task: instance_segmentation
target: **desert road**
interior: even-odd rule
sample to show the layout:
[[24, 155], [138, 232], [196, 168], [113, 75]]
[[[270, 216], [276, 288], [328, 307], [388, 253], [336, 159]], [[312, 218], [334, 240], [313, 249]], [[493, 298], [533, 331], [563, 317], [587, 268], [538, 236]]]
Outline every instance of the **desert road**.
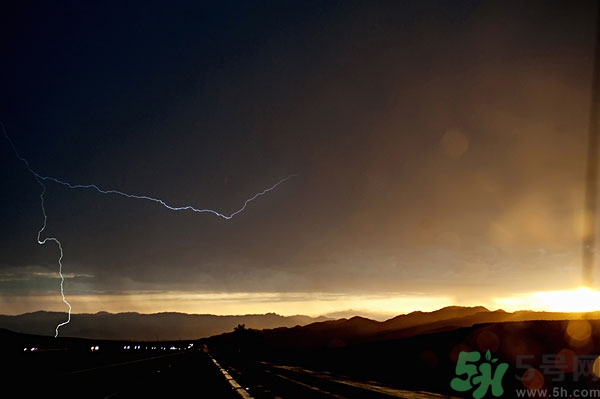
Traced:
[[238, 393], [240, 398], [247, 399], [322, 399], [326, 398], [339, 399], [389, 399], [393, 398], [416, 399], [439, 399], [444, 398], [459, 399], [453, 397], [427, 392], [408, 391], [385, 386], [373, 381], [365, 382], [352, 380], [345, 377], [335, 376], [329, 373], [310, 370], [299, 367], [278, 365], [264, 362], [241, 366], [245, 369], [224, 366], [213, 359], [217, 366]]
[[206, 354], [199, 351], [180, 352], [152, 355], [143, 355], [136, 359], [110, 359], [110, 361], [83, 361], [74, 363], [83, 367], [72, 367], [67, 372], [63, 360], [53, 369], [51, 362], [43, 362], [44, 368], [37, 364], [34, 371], [28, 376], [22, 372], [18, 377], [17, 392], [24, 398], [100, 398], [104, 399], [133, 398], [174, 398], [239, 399], [239, 395], [236, 394]]
[[124, 399], [122, 398], [199, 398], [222, 399], [318, 399], [326, 398], [341, 399], [385, 399], [394, 398], [417, 399], [437, 399], [449, 397], [433, 393], [406, 391], [383, 386], [374, 382], [360, 382], [322, 372], [311, 371], [306, 369], [263, 362], [234, 367], [221, 363], [210, 354], [200, 350], [191, 350], [171, 353], [145, 354], [136, 357], [126, 356], [122, 358], [110, 357], [106, 359], [72, 359], [67, 363], [59, 353], [51, 354], [42, 362], [32, 362], [31, 368], [24, 364], [11, 380], [20, 393], [19, 397]]

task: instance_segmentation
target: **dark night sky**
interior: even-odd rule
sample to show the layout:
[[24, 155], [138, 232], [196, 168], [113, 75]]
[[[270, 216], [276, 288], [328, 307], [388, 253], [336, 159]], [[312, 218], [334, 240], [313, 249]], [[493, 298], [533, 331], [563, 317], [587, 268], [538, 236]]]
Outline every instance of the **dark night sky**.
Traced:
[[[269, 311], [315, 314], [351, 308], [394, 313], [413, 307], [455, 304], [494, 304], [493, 299], [531, 291], [570, 288], [580, 283], [583, 186], [595, 27], [594, 1], [507, 1], [469, 1], [125, 2], [15, 2], [0, 9], [1, 74], [0, 119], [18, 149], [38, 173], [71, 182], [156, 197], [174, 205], [191, 205], [230, 214], [248, 198], [291, 173], [301, 174], [251, 204], [229, 222], [209, 214], [170, 211], [154, 203], [46, 183], [47, 236], [59, 237], [64, 247], [65, 291], [75, 311], [176, 310], [199, 313]], [[58, 294], [57, 249], [53, 244], [38, 245], [35, 238], [43, 220], [39, 200], [40, 187], [3, 138], [0, 142], [0, 313], [65, 309]]]

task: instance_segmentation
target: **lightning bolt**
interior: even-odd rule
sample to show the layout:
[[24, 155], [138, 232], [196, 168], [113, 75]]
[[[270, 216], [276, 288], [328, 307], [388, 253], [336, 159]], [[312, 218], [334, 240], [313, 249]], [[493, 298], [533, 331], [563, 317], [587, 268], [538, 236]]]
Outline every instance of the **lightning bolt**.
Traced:
[[42, 232], [44, 231], [47, 225], [47, 216], [44, 204], [44, 196], [46, 191], [46, 187], [40, 180], [36, 178], [42, 189], [40, 196], [41, 206], [44, 221], [42, 226], [37, 235], [37, 240], [40, 245], [46, 244], [46, 242], [51, 241], [55, 242], [57, 245], [60, 253], [58, 261], [59, 267], [59, 275], [61, 280], [60, 285], [60, 291], [62, 300], [68, 307], [68, 319], [65, 321], [58, 324], [55, 330], [55, 339], [58, 335], [60, 327], [69, 323], [71, 318], [71, 312], [72, 308], [70, 303], [67, 300], [64, 294], [64, 283], [65, 279], [62, 273], [63, 264], [62, 263], [63, 255], [63, 250], [61, 242], [57, 238], [53, 237], [47, 237], [42, 240], [41, 237]]
[[133, 199], [145, 200], [155, 202], [172, 211], [192, 211], [198, 213], [209, 213], [227, 220], [231, 219], [246, 209], [249, 203], [268, 193], [290, 179], [299, 176], [299, 174], [292, 174], [280, 180], [271, 186], [255, 194], [251, 197], [245, 200], [243, 204], [239, 209], [228, 215], [215, 210], [198, 208], [190, 205], [180, 206], [173, 206], [160, 199], [149, 196], [132, 194], [117, 190], [109, 189], [103, 189], [94, 184], [73, 184], [53, 177], [41, 175], [32, 168], [27, 159], [20, 154], [12, 140], [8, 135], [2, 122], [0, 122], [0, 126], [5, 137], [10, 144], [17, 158], [25, 164], [28, 170], [34, 177], [42, 189], [40, 196], [41, 206], [43, 217], [43, 224], [37, 235], [37, 240], [40, 245], [45, 245], [48, 241], [52, 241], [57, 244], [60, 254], [58, 261], [59, 267], [60, 285], [60, 289], [62, 300], [69, 308], [67, 320], [57, 325], [55, 332], [55, 337], [57, 337], [59, 332], [59, 328], [69, 323], [71, 319], [71, 305], [67, 300], [64, 294], [64, 277], [62, 273], [62, 268], [63, 250], [61, 242], [56, 237], [51, 237], [41, 238], [42, 232], [46, 229], [47, 223], [47, 215], [44, 203], [44, 196], [46, 192], [46, 188], [45, 181], [50, 181], [67, 187], [71, 189], [89, 189], [94, 190], [102, 194], [111, 194]]
[[263, 191], [257, 193], [248, 199], [243, 203], [242, 207], [229, 215], [227, 215], [211, 209], [200, 209], [190, 205], [177, 207], [168, 204], [163, 200], [144, 195], [129, 194], [118, 190], [105, 190], [93, 184], [85, 185], [77, 184], [73, 184], [48, 176], [43, 176], [30, 169], [30, 170], [38, 180], [48, 180], [68, 187], [72, 189], [92, 189], [103, 194], [113, 194], [129, 198], [146, 200], [158, 203], [169, 210], [176, 211], [180, 211], [187, 210], [199, 213], [211, 213], [219, 217], [229, 220], [238, 214], [244, 211], [249, 203], [273, 190], [278, 186], [291, 178], [299, 176], [299, 174], [292, 174], [287, 176]]

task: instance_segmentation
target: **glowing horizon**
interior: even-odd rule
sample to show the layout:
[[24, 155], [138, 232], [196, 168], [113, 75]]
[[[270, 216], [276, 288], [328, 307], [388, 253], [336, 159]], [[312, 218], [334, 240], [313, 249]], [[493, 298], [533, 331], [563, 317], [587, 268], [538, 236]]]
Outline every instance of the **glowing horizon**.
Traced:
[[[368, 316], [383, 319], [418, 310], [423, 311], [433, 311], [453, 304], [451, 297], [415, 294], [369, 295], [297, 292], [299, 293], [250, 292], [226, 293], [222, 292], [202, 293], [158, 292], [160, 293], [135, 293], [124, 295], [73, 295], [79, 305], [74, 313], [96, 313], [102, 311], [113, 313], [128, 312], [150, 313], [175, 312], [198, 314], [231, 315], [275, 313], [285, 316], [302, 315], [316, 317], [328, 314], [344, 312], [354, 312], [358, 315]], [[41, 295], [34, 297], [13, 298], [14, 302], [0, 302], [0, 313], [14, 315], [41, 310], [40, 305], [44, 305], [44, 311], [63, 311], [59, 306], [47, 306], [55, 303], [55, 296]], [[19, 307], [15, 306], [17, 302], [21, 303]]]
[[[430, 293], [415, 293], [401, 294], [397, 293], [367, 294], [304, 292], [281, 293], [273, 292], [237, 292], [233, 293], [219, 292], [192, 293], [188, 292], [136, 292], [127, 294], [75, 295], [78, 305], [74, 313], [95, 313], [103, 311], [113, 313], [131, 312], [150, 313], [175, 312], [193, 314], [234, 315], [275, 313], [283, 316], [304, 315], [314, 317], [330, 315], [340, 315], [340, 317], [361, 316], [377, 320], [384, 320], [399, 315], [417, 311], [429, 312], [450, 306], [463, 306], [467, 307], [482, 306], [491, 311], [502, 310], [507, 312], [524, 311], [538, 311], [568, 313], [576, 313], [600, 311], [600, 291], [581, 286], [570, 290], [557, 290], [522, 293], [488, 299], [461, 301], [447, 295], [437, 295]], [[0, 313], [11, 315], [40, 311], [63, 311], [54, 295], [40, 295], [32, 297], [14, 297], [12, 301], [0, 301]]]
[[582, 285], [574, 289], [542, 291], [538, 291], [498, 298], [492, 300], [501, 307], [516, 308], [520, 310], [546, 311], [551, 312], [580, 313], [587, 312], [600, 311], [600, 291]]

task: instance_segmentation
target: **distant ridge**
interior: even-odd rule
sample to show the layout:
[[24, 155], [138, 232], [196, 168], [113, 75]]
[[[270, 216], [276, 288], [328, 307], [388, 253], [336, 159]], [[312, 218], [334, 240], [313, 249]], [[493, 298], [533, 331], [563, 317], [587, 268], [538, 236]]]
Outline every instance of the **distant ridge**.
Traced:
[[[142, 340], [146, 341], [163, 340], [197, 339], [231, 331], [239, 324], [244, 324], [246, 328], [263, 329], [282, 327], [292, 327], [327, 320], [325, 317], [314, 318], [302, 315], [290, 316], [283, 316], [273, 313], [223, 316], [207, 314], [191, 314], [172, 312], [166, 312], [150, 314], [142, 314], [134, 312], [116, 313], [102, 312], [92, 314], [72, 314], [70, 323], [60, 328], [60, 336], [67, 337], [120, 340]], [[55, 326], [66, 319], [67, 314], [62, 312], [37, 311], [14, 316], [0, 315], [0, 328], [4, 328], [15, 332], [47, 336], [54, 335]]]
[[[248, 329], [261, 330], [265, 338], [277, 345], [337, 347], [365, 341], [405, 338], [426, 333], [446, 331], [477, 324], [515, 321], [564, 320], [585, 317], [591, 319], [600, 319], [600, 312], [582, 313], [567, 313], [520, 311], [511, 313], [501, 310], [491, 311], [481, 306], [468, 307], [451, 306], [430, 312], [416, 311], [394, 317], [384, 321], [377, 321], [358, 316], [348, 318], [332, 319], [325, 317], [311, 317], [302, 315], [282, 316], [275, 313], [239, 315], [190, 314], [174, 312], [143, 314], [134, 312], [116, 313], [100, 312], [93, 314], [73, 314], [70, 324], [61, 327], [61, 337], [140, 341], [194, 339], [205, 338], [229, 333], [241, 323]], [[54, 335], [55, 326], [66, 319], [66, 313], [38, 311], [14, 316], [0, 315], [0, 328], [22, 333], [47, 336]]]

